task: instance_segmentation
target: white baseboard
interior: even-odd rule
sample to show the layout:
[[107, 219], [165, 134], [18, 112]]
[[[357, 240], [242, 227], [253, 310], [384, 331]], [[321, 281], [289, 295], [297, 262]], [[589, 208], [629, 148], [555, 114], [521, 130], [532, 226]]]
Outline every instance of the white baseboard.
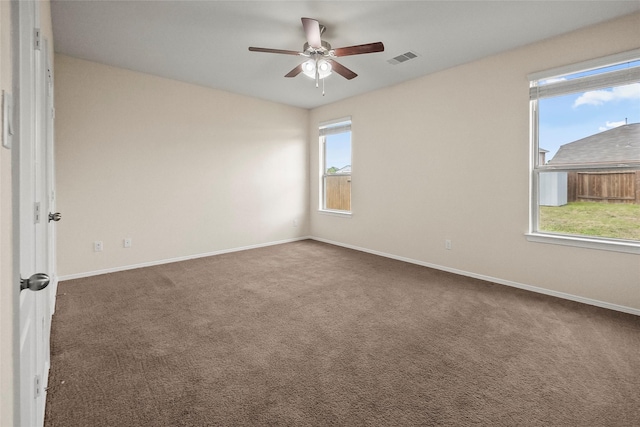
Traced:
[[621, 312], [640, 316], [640, 309], [615, 304], [583, 297], [561, 292], [493, 277], [470, 272], [417, 260], [394, 255], [351, 245], [311, 236], [311, 239], [326, 243], [393, 259], [435, 269], [499, 284], [513, 287], [560, 298]]
[[270, 246], [297, 241], [311, 239], [310, 235], [301, 237], [246, 246], [227, 249], [211, 252], [191, 255], [142, 263], [93, 271], [78, 273], [61, 276], [57, 280], [62, 281], [88, 277], [110, 273], [159, 265], [183, 261], [200, 258], [223, 254]]

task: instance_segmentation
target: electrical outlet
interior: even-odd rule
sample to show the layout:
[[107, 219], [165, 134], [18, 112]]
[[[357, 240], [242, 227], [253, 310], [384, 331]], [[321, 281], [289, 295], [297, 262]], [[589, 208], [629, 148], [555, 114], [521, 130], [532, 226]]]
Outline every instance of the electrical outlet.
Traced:
[[132, 239], [130, 238], [125, 238], [123, 241], [123, 247], [126, 248], [131, 248], [132, 246]]
[[448, 239], [446, 239], [445, 242], [445, 249], [450, 250], [452, 249], [452, 241]]
[[94, 252], [102, 252], [103, 250], [103, 242], [101, 241], [95, 241], [94, 244]]

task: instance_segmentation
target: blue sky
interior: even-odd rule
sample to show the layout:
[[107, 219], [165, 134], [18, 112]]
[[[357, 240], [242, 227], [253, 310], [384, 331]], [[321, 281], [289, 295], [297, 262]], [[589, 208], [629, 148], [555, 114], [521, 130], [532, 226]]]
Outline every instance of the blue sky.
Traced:
[[[548, 150], [546, 159], [550, 160], [557, 151], [560, 146], [628, 123], [640, 123], [640, 82], [632, 84], [556, 97], [539, 99], [539, 147]], [[583, 76], [621, 68], [625, 66], [638, 66], [638, 60], [631, 63], [566, 76], [561, 79], [569, 79], [578, 78]], [[546, 82], [550, 83], [557, 79], [551, 79]]]
[[351, 132], [329, 135], [326, 138], [326, 168], [335, 167], [339, 169], [343, 167], [351, 164]]

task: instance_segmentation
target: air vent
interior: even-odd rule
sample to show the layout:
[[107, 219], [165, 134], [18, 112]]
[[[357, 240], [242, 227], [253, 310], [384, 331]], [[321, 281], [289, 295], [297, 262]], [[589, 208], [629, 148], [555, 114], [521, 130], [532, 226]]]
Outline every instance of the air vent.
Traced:
[[389, 64], [395, 65], [408, 61], [417, 57], [419, 55], [411, 51], [409, 51], [405, 53], [388, 60]]

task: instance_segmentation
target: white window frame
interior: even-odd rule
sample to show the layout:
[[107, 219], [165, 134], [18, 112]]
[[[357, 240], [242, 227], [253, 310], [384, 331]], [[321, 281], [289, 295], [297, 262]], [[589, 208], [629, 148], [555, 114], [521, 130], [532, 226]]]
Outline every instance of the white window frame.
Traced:
[[[640, 79], [640, 70], [636, 68], [628, 70], [624, 70], [572, 80], [560, 81], [539, 86], [537, 82], [561, 76], [632, 61], [640, 59], [640, 48], [630, 51], [579, 63], [534, 73], [528, 76], [530, 83], [530, 148], [530, 201], [529, 230], [526, 234], [527, 241], [637, 254], [640, 254], [640, 242], [630, 241], [612, 238], [583, 236], [560, 234], [538, 230], [539, 210], [539, 176], [541, 172], [558, 171], [569, 171], [572, 167], [557, 167], [539, 164], [538, 117], [538, 99], [542, 98], [592, 90], [630, 83]], [[615, 167], [620, 170], [631, 169], [638, 165], [627, 165]]]
[[[344, 217], [351, 217], [353, 209], [352, 205], [350, 211], [329, 209], [325, 208], [326, 203], [326, 189], [325, 180], [327, 176], [326, 171], [326, 136], [329, 135], [343, 133], [352, 130], [352, 123], [351, 116], [347, 116], [339, 119], [323, 122], [318, 125], [319, 135], [319, 207], [318, 211], [321, 213]], [[351, 162], [353, 167], [353, 132], [351, 135]], [[349, 175], [353, 180], [353, 169]]]

